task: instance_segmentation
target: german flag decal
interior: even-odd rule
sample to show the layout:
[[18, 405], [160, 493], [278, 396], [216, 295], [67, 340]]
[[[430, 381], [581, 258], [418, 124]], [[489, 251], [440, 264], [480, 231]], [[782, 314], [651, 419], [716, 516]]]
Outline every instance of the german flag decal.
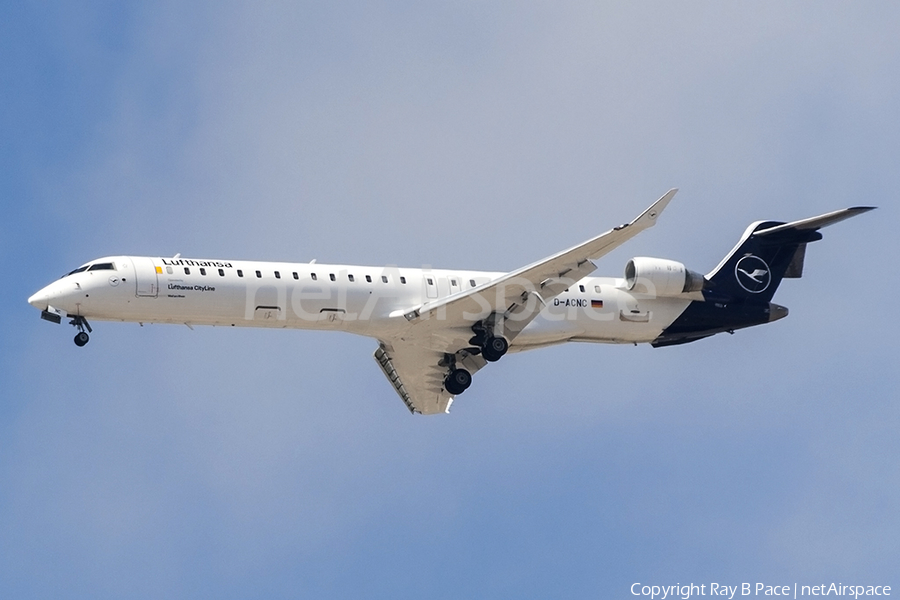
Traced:
[[592, 299], [591, 302], [591, 307], [594, 308], [603, 308], [603, 301], [601, 300]]

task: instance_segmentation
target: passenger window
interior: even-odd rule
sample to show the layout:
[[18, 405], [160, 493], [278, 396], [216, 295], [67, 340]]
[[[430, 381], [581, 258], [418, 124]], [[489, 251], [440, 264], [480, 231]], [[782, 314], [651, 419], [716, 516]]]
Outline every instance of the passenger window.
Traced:
[[475, 286], [476, 288], [476, 283], [474, 279], [470, 279], [470, 286], [474, 288]]
[[351, 273], [349, 276], [348, 274], [348, 278], [350, 282], [355, 282], [354, 277]]
[[400, 280], [401, 284], [406, 284], [406, 278], [402, 276], [401, 275]]
[[173, 273], [173, 270], [171, 266], [167, 266], [166, 269], [167, 273], [170, 275], [174, 274]]
[[190, 269], [187, 267], [184, 268], [185, 275], [190, 275]]
[[584, 285], [579, 285], [579, 288], [581, 292], [585, 292], [585, 288]]
[[329, 277], [331, 281], [336, 281], [336, 278], [334, 274], [329, 274]]
[[201, 266], [200, 270], [200, 274], [204, 276], [206, 275], [206, 271], [204, 267], [203, 269]]
[[317, 280], [317, 276], [316, 273], [311, 273], [311, 278], [314, 282], [315, 281]]
[[433, 285], [433, 279], [431, 278], [427, 278], [427, 281], [428, 285]]
[[262, 276], [261, 271], [258, 270], [254, 273], [256, 273], [257, 278], [261, 278]]
[[601, 289], [599, 285], [595, 285], [594, 288], [596, 293], [600, 293], [601, 291]]
[[224, 277], [225, 274], [223, 269], [219, 268], [218, 271], [219, 275]]
[[280, 279], [281, 278], [280, 273], [279, 271], [274, 271], [274, 274], [276, 279]]
[[451, 285], [453, 286], [457, 286], [457, 280], [453, 279], [451, 279]]
[[381, 278], [383, 283], [388, 283], [388, 279], [387, 276], [382, 276]]
[[238, 269], [237, 272], [238, 277], [243, 277], [243, 273], [241, 269]]
[[293, 272], [292, 275], [295, 280], [298, 280], [299, 278], [299, 276], [297, 272]]
[[372, 282], [371, 276], [370, 275], [366, 275], [365, 277], [367, 282], [370, 283]]

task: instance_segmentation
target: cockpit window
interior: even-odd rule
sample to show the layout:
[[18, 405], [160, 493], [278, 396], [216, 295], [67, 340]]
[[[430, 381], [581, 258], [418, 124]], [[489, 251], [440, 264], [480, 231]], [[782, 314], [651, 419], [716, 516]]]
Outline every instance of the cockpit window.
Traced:
[[70, 272], [63, 276], [64, 277], [68, 276], [85, 271], [88, 269], [89, 265], [84, 265]]
[[112, 263], [97, 263], [92, 265], [88, 269], [88, 271], [111, 270], [115, 270], [115, 265]]
[[65, 277], [86, 271], [116, 270], [116, 267], [114, 263], [96, 263], [92, 264], [84, 265], [62, 276]]

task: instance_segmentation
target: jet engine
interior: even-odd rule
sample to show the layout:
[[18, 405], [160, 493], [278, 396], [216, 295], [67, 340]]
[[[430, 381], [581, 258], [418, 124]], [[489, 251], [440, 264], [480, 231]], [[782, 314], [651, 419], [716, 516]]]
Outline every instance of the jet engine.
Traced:
[[706, 281], [703, 275], [689, 270], [681, 263], [671, 260], [646, 257], [635, 257], [628, 261], [625, 268], [625, 279], [626, 289], [636, 293], [660, 296], [677, 296], [684, 293], [697, 292], [702, 290]]

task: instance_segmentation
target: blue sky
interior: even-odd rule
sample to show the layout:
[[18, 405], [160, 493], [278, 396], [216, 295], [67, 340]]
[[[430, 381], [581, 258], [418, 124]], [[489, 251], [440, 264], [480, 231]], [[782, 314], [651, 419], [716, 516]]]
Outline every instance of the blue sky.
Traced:
[[[100, 3], [73, 8], [37, 3], [0, 7], [0, 159], [0, 243], [7, 281], [0, 295], [0, 596], [22, 598], [296, 598], [627, 598], [631, 583], [853, 583], [900, 586], [896, 566], [900, 548], [896, 324], [894, 313], [900, 102], [898, 8], [889, 3], [797, 5], [522, 3], [328, 3]], [[93, 257], [124, 253], [506, 270], [526, 264], [632, 218], [671, 186], [681, 189], [659, 225], [600, 261], [599, 274], [618, 275], [631, 255], [663, 256], [704, 273], [716, 265], [752, 220], [794, 220], [853, 205], [878, 205], [880, 210], [832, 227], [809, 251], [804, 279], [785, 282], [775, 299], [792, 313], [778, 323], [673, 348], [572, 345], [512, 356], [482, 372], [449, 417], [412, 418], [373, 364], [373, 340], [326, 333], [97, 324], [89, 346], [75, 348], [71, 328], [42, 322], [25, 298], [54, 278]]]

